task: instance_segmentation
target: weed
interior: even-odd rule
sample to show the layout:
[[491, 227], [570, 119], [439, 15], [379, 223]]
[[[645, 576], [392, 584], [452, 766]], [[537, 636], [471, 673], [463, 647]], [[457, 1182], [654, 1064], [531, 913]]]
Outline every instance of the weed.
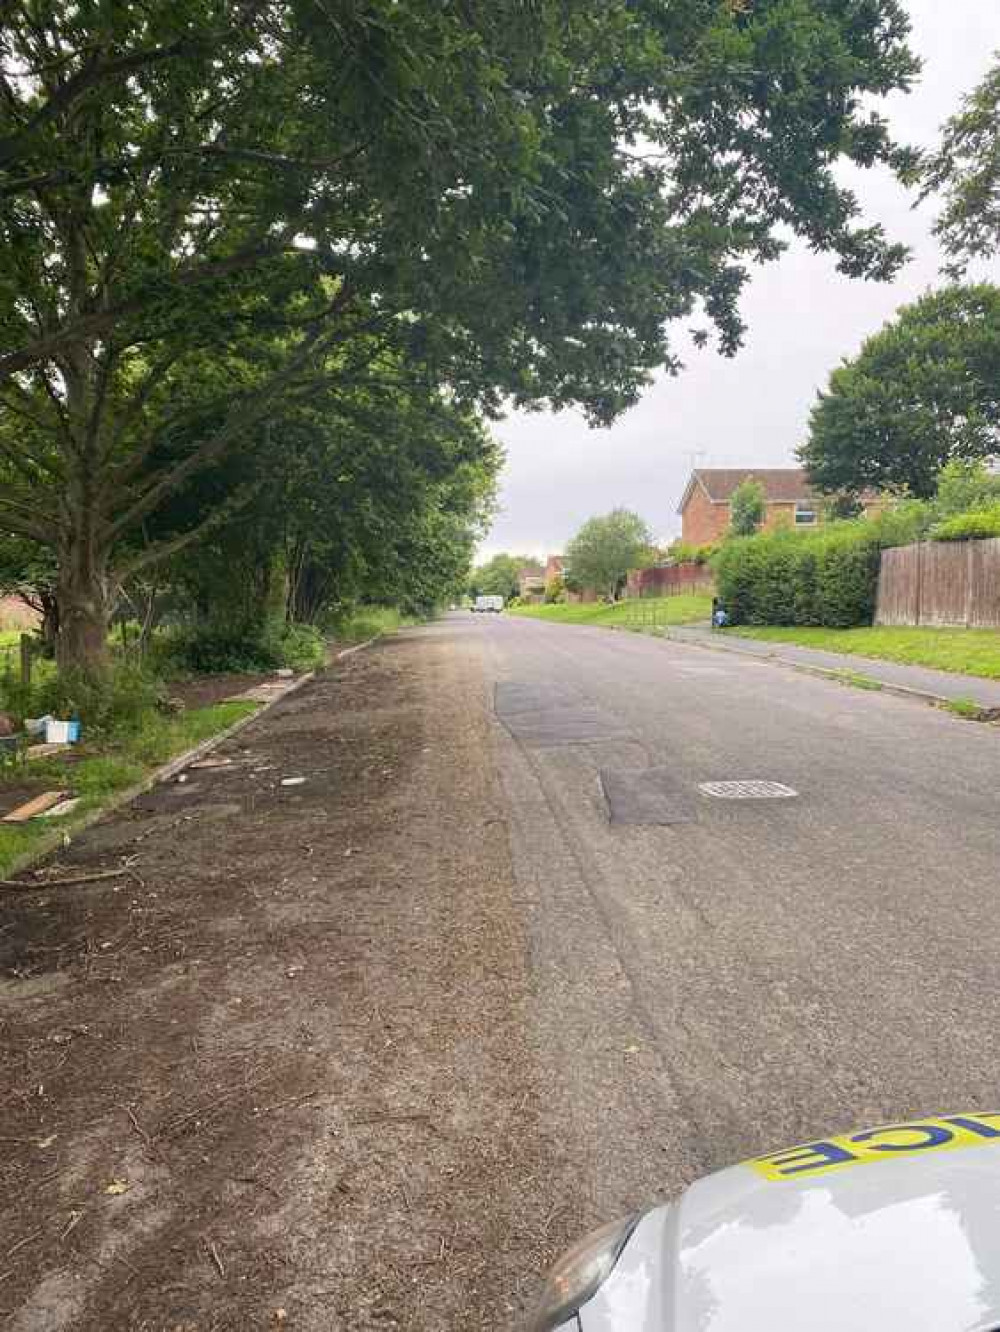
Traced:
[[830, 672], [838, 681], [850, 687], [876, 692], [883, 689], [883, 683], [871, 677], [849, 669], [844, 669]]
[[959, 717], [972, 720], [979, 720], [983, 717], [984, 709], [974, 699], [964, 697], [949, 700], [943, 705], [946, 709]]

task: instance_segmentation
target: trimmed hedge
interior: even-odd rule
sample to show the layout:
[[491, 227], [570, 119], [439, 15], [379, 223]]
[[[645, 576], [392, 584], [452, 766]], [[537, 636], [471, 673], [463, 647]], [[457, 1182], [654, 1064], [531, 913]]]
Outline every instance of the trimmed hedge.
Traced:
[[718, 591], [732, 624], [810, 625], [828, 627], [846, 627], [871, 623], [874, 614], [881, 546], [877, 529], [871, 523], [845, 522], [827, 526], [811, 533], [783, 530], [727, 540], [714, 561]]
[[931, 539], [935, 541], [964, 541], [1000, 537], [1000, 503], [970, 510], [940, 522], [930, 532]]

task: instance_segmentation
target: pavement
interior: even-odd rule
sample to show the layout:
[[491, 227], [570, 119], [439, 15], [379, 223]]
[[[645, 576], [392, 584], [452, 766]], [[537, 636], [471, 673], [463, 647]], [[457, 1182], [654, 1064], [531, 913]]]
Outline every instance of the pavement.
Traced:
[[671, 627], [668, 635], [676, 641], [714, 649], [735, 652], [789, 666], [821, 671], [854, 672], [878, 681], [886, 688], [922, 695], [929, 700], [972, 700], [985, 710], [1000, 709], [1000, 681], [902, 664], [851, 654], [837, 653], [802, 647], [792, 644], [741, 637], [736, 630], [718, 634], [705, 626]]

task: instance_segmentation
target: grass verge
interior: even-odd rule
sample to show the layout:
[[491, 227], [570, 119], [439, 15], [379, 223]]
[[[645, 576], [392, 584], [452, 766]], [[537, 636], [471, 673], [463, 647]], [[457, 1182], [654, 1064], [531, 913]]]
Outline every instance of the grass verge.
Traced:
[[364, 642], [381, 634], [385, 634], [422, 622], [416, 617], [405, 615], [395, 607], [365, 606], [345, 615], [332, 618], [328, 627], [337, 643], [350, 644]]
[[890, 627], [842, 629], [742, 626], [727, 632], [737, 636], [889, 661], [989, 679], [1000, 679], [1000, 631], [971, 629]]
[[510, 614], [565, 624], [583, 624], [641, 630], [665, 626], [707, 622], [711, 614], [711, 596], [703, 594], [683, 594], [677, 596], [624, 601], [611, 605], [600, 603], [586, 603], [543, 605], [524, 605], [511, 608]]
[[37, 819], [21, 825], [0, 825], [0, 877], [5, 877], [14, 863], [38, 845], [55, 828], [70, 833], [118, 793], [140, 783], [153, 769], [258, 710], [259, 704], [247, 701], [232, 701], [186, 712], [177, 716], [147, 718], [140, 729], [109, 742], [103, 750], [89, 752], [81, 745], [79, 760], [70, 766], [51, 758], [4, 769], [0, 785], [21, 785], [28, 781], [55, 789], [69, 789], [81, 799], [73, 813], [56, 820]]

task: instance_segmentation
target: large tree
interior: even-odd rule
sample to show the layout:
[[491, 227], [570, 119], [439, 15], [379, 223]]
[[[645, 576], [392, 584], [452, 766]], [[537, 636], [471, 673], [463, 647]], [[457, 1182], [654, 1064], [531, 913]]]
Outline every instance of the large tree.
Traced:
[[[315, 624], [325, 611], [365, 597], [419, 610], [454, 596], [464, 582], [474, 545], [490, 517], [501, 452], [479, 420], [395, 358], [384, 357], [350, 388], [340, 376], [312, 387], [302, 400], [285, 403], [257, 428], [252, 447], [230, 454], [166, 504], [151, 520], [149, 536], [154, 542], [170, 544], [176, 533], [200, 529], [220, 507], [224, 516], [194, 549], [187, 549], [172, 561], [169, 575], [186, 590], [194, 618], [232, 632], [253, 633], [263, 619], [282, 607], [288, 620]], [[233, 493], [247, 497], [241, 505], [226, 504]]]
[[[195, 476], [247, 442], [281, 396], [382, 353], [384, 343], [409, 355], [460, 401], [495, 410], [506, 396], [523, 405], [582, 403], [594, 421], [607, 422], [636, 398], [653, 367], [671, 362], [664, 325], [702, 307], [730, 353], [742, 334], [737, 304], [749, 262], [776, 258], [789, 231], [836, 253], [846, 273], [887, 278], [904, 257], [876, 228], [861, 225], [854, 196], [835, 182], [836, 160], [908, 166], [869, 99], [909, 84], [915, 69], [898, 0], [787, 0], [681, 5], [502, 0], [180, 0], [168, 6], [121, 5], [114, 0], [11, 0], [0, 29], [0, 346], [1, 408], [31, 427], [2, 443], [18, 479], [0, 490], [3, 525], [57, 553], [61, 662], [99, 670], [114, 587], [140, 564], [168, 557], [177, 544], [142, 547], [151, 516]], [[226, 408], [210, 432], [196, 437], [179, 417], [188, 376]]]
[[827, 390], [819, 395], [810, 417], [809, 437], [798, 453], [814, 485], [825, 492], [857, 492], [867, 487], [900, 491], [924, 498], [934, 494], [941, 468], [952, 459], [986, 459], [1000, 452], [1000, 287], [980, 285], [950, 288], [928, 295], [901, 310], [893, 321], [865, 342], [860, 353], [832, 372]]
[[565, 567], [568, 578], [574, 586], [598, 591], [615, 600], [629, 570], [648, 563], [651, 547], [651, 536], [647, 525], [639, 515], [624, 509], [616, 509], [605, 515], [589, 519], [565, 547]]

